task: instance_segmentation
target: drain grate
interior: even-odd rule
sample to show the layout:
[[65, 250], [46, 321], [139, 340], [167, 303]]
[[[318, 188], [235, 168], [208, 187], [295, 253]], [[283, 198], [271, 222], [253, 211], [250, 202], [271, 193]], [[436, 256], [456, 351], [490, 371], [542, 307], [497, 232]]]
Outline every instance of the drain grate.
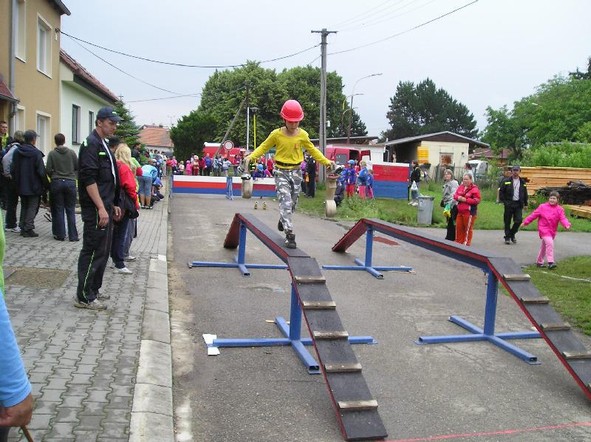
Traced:
[[64, 285], [65, 282], [72, 272], [68, 270], [31, 268], [21, 267], [23, 268], [12, 268], [10, 273], [6, 278], [6, 285], [12, 285], [23, 286], [31, 288], [42, 289], [57, 289]]

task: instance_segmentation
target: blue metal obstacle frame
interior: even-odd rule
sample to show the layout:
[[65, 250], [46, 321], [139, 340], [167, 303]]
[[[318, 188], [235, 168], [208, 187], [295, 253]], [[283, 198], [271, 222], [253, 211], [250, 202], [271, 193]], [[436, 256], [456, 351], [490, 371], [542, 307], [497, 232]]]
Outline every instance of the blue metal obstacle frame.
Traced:
[[[214, 339], [208, 347], [248, 347], [291, 346], [310, 374], [320, 374], [321, 370], [318, 363], [305, 347], [313, 344], [312, 338], [301, 338], [302, 318], [302, 310], [296, 289], [292, 280], [291, 293], [290, 320], [289, 324], [283, 317], [277, 316], [274, 321], [284, 338], [230, 338]], [[282, 247], [283, 238], [260, 223], [254, 217], [236, 214], [224, 245], [227, 248], [232, 248], [234, 244], [235, 231], [238, 230], [238, 254], [236, 258], [236, 263], [193, 261], [188, 267], [224, 267], [239, 268], [243, 276], [250, 276], [248, 268], [287, 269], [288, 265], [254, 264], [246, 264], [245, 260], [246, 250], [246, 240], [247, 230], [251, 230], [257, 238], [281, 259], [285, 262], [293, 255], [310, 258], [299, 249], [291, 250]], [[347, 341], [351, 344], [377, 344], [372, 336], [350, 336]]]
[[374, 231], [373, 227], [368, 225], [366, 231], [365, 261], [361, 261], [359, 258], [355, 258], [356, 266], [323, 265], [322, 268], [326, 270], [361, 270], [366, 271], [378, 279], [383, 279], [383, 274], [379, 271], [401, 271], [410, 272], [414, 270], [410, 267], [406, 266], [374, 266], [372, 262], [374, 235]]
[[[285, 338], [234, 338], [214, 339], [211, 345], [213, 347], [258, 347], [281, 346], [291, 345], [300, 360], [306, 368], [309, 374], [320, 374], [321, 372], [318, 362], [315, 359], [305, 347], [313, 344], [312, 338], [301, 338], [302, 312], [295, 289], [292, 284], [291, 295], [291, 302], [290, 319], [289, 324], [284, 318], [279, 316], [275, 318], [275, 323], [284, 337]], [[348, 338], [350, 344], [375, 344], [376, 342], [372, 336], [353, 336]]]
[[362, 219], [355, 224], [335, 245], [332, 250], [336, 252], [343, 252], [366, 232], [366, 263], [358, 262], [360, 266], [354, 267], [322, 266], [328, 269], [334, 268], [354, 270], [366, 270], [378, 277], [375, 270], [383, 268], [371, 267], [371, 255], [374, 230], [379, 232], [467, 263], [483, 270], [488, 276], [484, 317], [484, 330], [457, 316], [452, 316], [448, 319], [471, 333], [470, 334], [443, 336], [423, 336], [418, 338], [417, 344], [432, 344], [462, 342], [486, 341], [491, 343], [532, 365], [539, 364], [537, 357], [505, 341], [512, 339], [526, 339], [541, 338], [540, 333], [536, 331], [528, 332], [521, 332], [495, 333], [495, 326], [498, 292], [498, 278], [494, 268], [491, 264], [491, 258], [483, 253], [474, 252], [471, 248], [417, 233], [412, 229], [387, 223], [380, 220]]
[[528, 363], [534, 365], [540, 364], [535, 356], [505, 341], [512, 339], [532, 339], [541, 337], [540, 332], [508, 332], [495, 334], [495, 325], [497, 305], [498, 289], [498, 280], [490, 270], [487, 274], [487, 281], [486, 300], [484, 316], [484, 330], [478, 327], [458, 316], [450, 316], [449, 321], [469, 331], [471, 334], [439, 336], [422, 336], [418, 338], [417, 344], [435, 344], [464, 342], [487, 341], [510, 353]]
[[268, 269], [286, 269], [288, 265], [282, 264], [260, 264], [246, 263], [246, 242], [247, 228], [245, 223], [241, 222], [240, 225], [238, 252], [233, 263], [221, 262], [195, 261], [188, 263], [189, 268], [196, 267], [213, 267], [234, 268], [238, 268], [243, 276], [250, 276], [249, 268]]

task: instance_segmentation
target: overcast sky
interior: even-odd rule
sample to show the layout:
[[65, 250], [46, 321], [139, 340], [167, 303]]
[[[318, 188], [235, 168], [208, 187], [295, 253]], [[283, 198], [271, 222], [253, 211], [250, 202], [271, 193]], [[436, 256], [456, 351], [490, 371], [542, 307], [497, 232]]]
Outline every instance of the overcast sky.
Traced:
[[[385, 116], [399, 81], [421, 82], [428, 77], [471, 111], [482, 130], [486, 124], [484, 114], [487, 106], [499, 108], [534, 93], [537, 86], [557, 75], [566, 75], [577, 68], [585, 71], [591, 52], [591, 0], [300, 0], [296, 1], [268, 0], [170, 0], [166, 2], [151, 0], [63, 0], [72, 16], [62, 16], [62, 31], [72, 36], [111, 50], [163, 62], [197, 66], [220, 66], [225, 70], [250, 60], [260, 61], [263, 67], [277, 70], [308, 65], [320, 67], [320, 34], [310, 32], [324, 29], [338, 32], [328, 35], [327, 71], [334, 71], [343, 78], [345, 96], [355, 94], [353, 104], [371, 135], [378, 135], [389, 127]], [[202, 88], [214, 69], [157, 64], [113, 53], [62, 35], [62, 47], [113, 92], [121, 96], [139, 124], [161, 124], [169, 126], [198, 106]]]

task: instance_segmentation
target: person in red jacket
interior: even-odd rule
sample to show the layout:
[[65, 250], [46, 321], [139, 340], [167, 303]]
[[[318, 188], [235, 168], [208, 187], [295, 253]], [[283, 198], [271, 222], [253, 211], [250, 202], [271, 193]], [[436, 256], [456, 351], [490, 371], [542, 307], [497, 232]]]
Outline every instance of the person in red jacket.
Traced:
[[[135, 178], [135, 174], [132, 170], [131, 151], [127, 144], [121, 142], [115, 150], [116, 163], [119, 173], [121, 193], [121, 199], [126, 195], [135, 205], [136, 209], [140, 208], [138, 200], [137, 189], [137, 183]], [[129, 213], [124, 209], [125, 205], [122, 202], [122, 218], [114, 224], [114, 228], [111, 251], [111, 257], [115, 266], [115, 272], [122, 274], [133, 274], [132, 270], [126, 267], [125, 262], [125, 254], [124, 252], [125, 240], [130, 223]]]
[[456, 242], [462, 244], [469, 246], [471, 245], [474, 224], [477, 218], [477, 207], [481, 200], [479, 188], [473, 182], [472, 174], [465, 173], [461, 184], [456, 191], [453, 198], [458, 202], [457, 207], [458, 212], [456, 220]]

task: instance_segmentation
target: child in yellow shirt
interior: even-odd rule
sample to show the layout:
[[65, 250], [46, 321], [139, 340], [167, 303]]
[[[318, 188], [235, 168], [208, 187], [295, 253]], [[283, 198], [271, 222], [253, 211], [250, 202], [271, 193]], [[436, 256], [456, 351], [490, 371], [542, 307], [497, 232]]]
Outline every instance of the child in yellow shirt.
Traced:
[[273, 130], [266, 140], [243, 160], [247, 162], [254, 161], [269, 151], [272, 147], [276, 147], [275, 162], [273, 170], [276, 186], [277, 196], [279, 203], [280, 218], [278, 224], [278, 229], [286, 234], [285, 247], [293, 249], [297, 247], [293, 231], [292, 214], [296, 207], [299, 195], [301, 191], [302, 175], [300, 165], [304, 159], [303, 148], [319, 163], [334, 168], [335, 164], [324, 156], [312, 143], [307, 132], [298, 126], [304, 117], [304, 112], [299, 102], [295, 100], [288, 100], [283, 104], [280, 114], [285, 123], [283, 127]]

